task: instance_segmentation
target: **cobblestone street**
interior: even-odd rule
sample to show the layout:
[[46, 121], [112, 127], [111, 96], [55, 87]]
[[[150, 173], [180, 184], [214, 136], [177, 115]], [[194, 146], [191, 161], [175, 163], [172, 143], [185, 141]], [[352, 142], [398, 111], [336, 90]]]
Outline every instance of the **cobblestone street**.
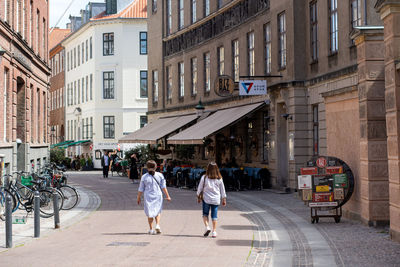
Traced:
[[[195, 200], [195, 191], [169, 187], [172, 202], [165, 204], [161, 225], [163, 232], [162, 236], [151, 236], [147, 234], [147, 224], [142, 206], [136, 205], [137, 184], [132, 184], [127, 178], [113, 177], [104, 180], [99, 172], [70, 174], [69, 183], [78, 185], [88, 192], [89, 200], [99, 197], [101, 201], [99, 208], [67, 225], [63, 224], [66, 215], [61, 216], [61, 230], [48, 230], [38, 240], [27, 236], [24, 243], [8, 250], [1, 247], [0, 266], [400, 266], [400, 244], [390, 241], [387, 228], [370, 228], [356, 222], [343, 219], [337, 225], [332, 218], [321, 219], [318, 224], [310, 224], [309, 209], [298, 200], [296, 194], [281, 194], [270, 191], [250, 191], [228, 192], [228, 205], [220, 209], [219, 216], [218, 237], [215, 239], [202, 237], [203, 228], [200, 207]], [[92, 205], [93, 201], [87, 201], [88, 205]], [[0, 229], [4, 231], [4, 222]]]

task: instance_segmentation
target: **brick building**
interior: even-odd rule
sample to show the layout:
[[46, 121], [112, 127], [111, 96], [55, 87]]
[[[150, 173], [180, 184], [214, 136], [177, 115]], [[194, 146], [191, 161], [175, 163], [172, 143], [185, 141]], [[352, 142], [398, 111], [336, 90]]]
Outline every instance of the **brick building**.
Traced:
[[64, 98], [65, 94], [65, 51], [60, 42], [72, 31], [69, 29], [63, 29], [55, 28], [50, 31], [49, 38], [49, 47], [50, 49], [49, 54], [51, 71], [49, 99], [50, 119], [50, 133], [49, 138], [50, 144], [56, 144], [64, 141], [65, 115], [65, 102]]
[[15, 0], [0, 0], [0, 45], [1, 49], [0, 66], [1, 75], [0, 84], [2, 98], [0, 102], [1, 107], [0, 114], [0, 153], [5, 155], [5, 163], [6, 171], [25, 170], [30, 170], [30, 166], [41, 164], [48, 159], [48, 95], [50, 70], [48, 66], [48, 1], [42, 0]]

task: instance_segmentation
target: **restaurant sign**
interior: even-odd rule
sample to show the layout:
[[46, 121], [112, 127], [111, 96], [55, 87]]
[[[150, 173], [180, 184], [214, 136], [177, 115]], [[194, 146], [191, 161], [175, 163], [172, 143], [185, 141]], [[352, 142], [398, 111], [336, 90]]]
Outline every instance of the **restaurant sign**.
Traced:
[[240, 80], [239, 83], [239, 95], [247, 95], [245, 96], [252, 95], [266, 95], [267, 93], [267, 81], [265, 80]]
[[218, 76], [215, 81], [215, 85], [214, 87], [215, 93], [219, 96], [223, 97], [227, 97], [232, 96], [235, 86], [235, 84], [233, 80], [230, 76], [224, 75], [220, 76]]

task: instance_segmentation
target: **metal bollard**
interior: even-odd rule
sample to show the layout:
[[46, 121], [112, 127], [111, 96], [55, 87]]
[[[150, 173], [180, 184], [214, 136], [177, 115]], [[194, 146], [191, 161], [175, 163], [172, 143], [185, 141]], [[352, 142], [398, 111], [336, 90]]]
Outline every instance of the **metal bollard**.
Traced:
[[7, 192], [6, 197], [5, 209], [6, 229], [6, 248], [12, 248], [12, 202], [11, 197]]
[[34, 237], [36, 238], [40, 237], [40, 199], [39, 192], [37, 191], [35, 191], [34, 196]]
[[59, 229], [60, 227], [60, 221], [58, 205], [58, 195], [56, 189], [53, 189], [53, 201], [54, 217], [55, 229]]

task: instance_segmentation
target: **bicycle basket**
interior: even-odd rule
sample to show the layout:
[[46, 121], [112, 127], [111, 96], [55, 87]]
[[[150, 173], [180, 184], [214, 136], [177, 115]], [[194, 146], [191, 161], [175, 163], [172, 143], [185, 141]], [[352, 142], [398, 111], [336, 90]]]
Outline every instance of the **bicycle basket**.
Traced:
[[27, 186], [31, 186], [32, 184], [32, 176], [21, 176], [21, 184]]

